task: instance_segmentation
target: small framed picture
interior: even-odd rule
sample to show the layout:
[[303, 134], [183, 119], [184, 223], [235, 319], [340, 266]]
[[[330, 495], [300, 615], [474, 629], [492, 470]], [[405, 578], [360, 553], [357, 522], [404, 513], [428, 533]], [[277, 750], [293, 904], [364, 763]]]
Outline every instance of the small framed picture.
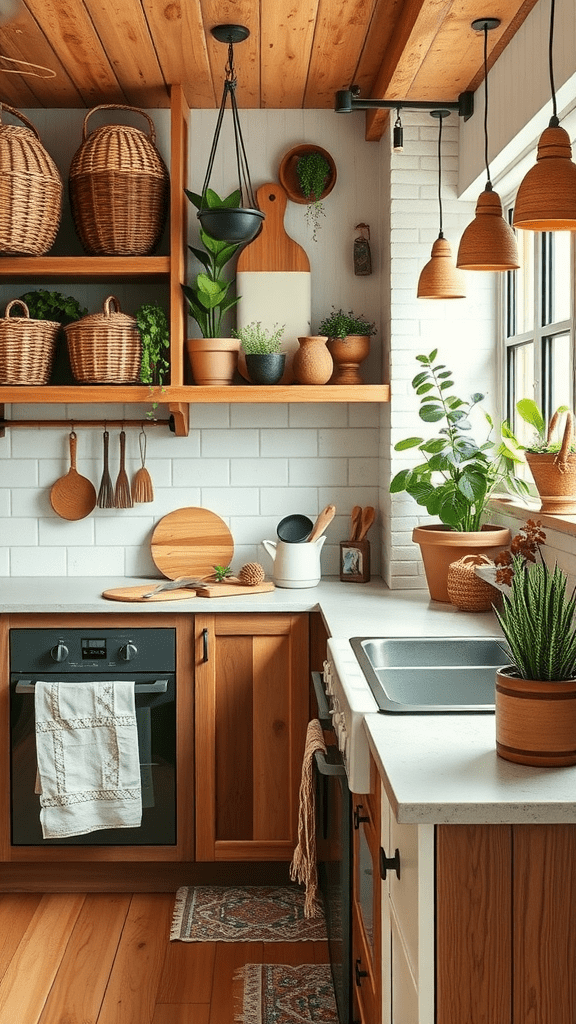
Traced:
[[347, 582], [368, 582], [370, 578], [370, 543], [366, 540], [360, 541], [344, 541], [340, 543], [340, 580]]

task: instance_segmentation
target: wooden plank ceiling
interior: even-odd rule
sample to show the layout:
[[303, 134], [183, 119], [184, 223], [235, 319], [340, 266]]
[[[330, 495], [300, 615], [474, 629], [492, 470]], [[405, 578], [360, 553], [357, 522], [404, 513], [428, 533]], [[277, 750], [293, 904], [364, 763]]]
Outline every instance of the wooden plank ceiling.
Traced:
[[[363, 97], [452, 101], [464, 90], [477, 88], [483, 77], [483, 39], [470, 28], [474, 18], [499, 17], [502, 25], [489, 34], [489, 66], [508, 43], [537, 0], [490, 0], [488, 7], [479, 0], [0, 0], [0, 13], [13, 4], [14, 14], [0, 23], [0, 101], [21, 109], [40, 107], [90, 107], [110, 101], [151, 108], [168, 106], [168, 85], [181, 82], [190, 108], [210, 108], [219, 106], [228, 48], [211, 37], [210, 27], [224, 23], [243, 24], [251, 31], [248, 39], [235, 47], [234, 55], [238, 81], [237, 98], [239, 108], [333, 108], [335, 91], [357, 84]], [[368, 137], [379, 138], [387, 117], [386, 111], [367, 114]]]

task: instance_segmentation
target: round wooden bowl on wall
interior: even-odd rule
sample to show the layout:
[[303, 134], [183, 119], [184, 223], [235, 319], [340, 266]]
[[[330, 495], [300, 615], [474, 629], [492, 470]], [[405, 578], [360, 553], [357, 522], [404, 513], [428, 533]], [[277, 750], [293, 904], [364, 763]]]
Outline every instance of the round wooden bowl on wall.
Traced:
[[309, 153], [316, 152], [322, 155], [327, 161], [330, 167], [329, 176], [325, 187], [319, 199], [322, 200], [330, 194], [336, 182], [337, 172], [334, 160], [328, 152], [319, 146], [311, 144], [301, 144], [288, 151], [284, 156], [280, 164], [278, 174], [280, 182], [288, 197], [292, 201], [299, 204], [308, 205], [310, 201], [302, 193], [296, 169], [299, 158]]

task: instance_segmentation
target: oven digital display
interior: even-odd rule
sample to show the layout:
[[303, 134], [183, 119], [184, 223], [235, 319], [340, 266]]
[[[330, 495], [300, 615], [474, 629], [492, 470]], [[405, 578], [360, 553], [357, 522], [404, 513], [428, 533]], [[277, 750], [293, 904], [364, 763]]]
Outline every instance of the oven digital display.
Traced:
[[103, 638], [82, 638], [81, 640], [82, 660], [106, 659], [107, 655], [107, 651], [106, 640]]

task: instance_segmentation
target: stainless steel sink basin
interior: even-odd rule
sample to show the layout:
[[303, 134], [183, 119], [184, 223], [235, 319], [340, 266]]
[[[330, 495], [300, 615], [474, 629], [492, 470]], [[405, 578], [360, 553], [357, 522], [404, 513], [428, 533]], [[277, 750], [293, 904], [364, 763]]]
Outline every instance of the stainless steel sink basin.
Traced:
[[353, 637], [350, 643], [381, 711], [385, 713], [447, 713], [494, 712], [495, 669], [509, 663], [505, 641], [492, 637], [424, 638]]

